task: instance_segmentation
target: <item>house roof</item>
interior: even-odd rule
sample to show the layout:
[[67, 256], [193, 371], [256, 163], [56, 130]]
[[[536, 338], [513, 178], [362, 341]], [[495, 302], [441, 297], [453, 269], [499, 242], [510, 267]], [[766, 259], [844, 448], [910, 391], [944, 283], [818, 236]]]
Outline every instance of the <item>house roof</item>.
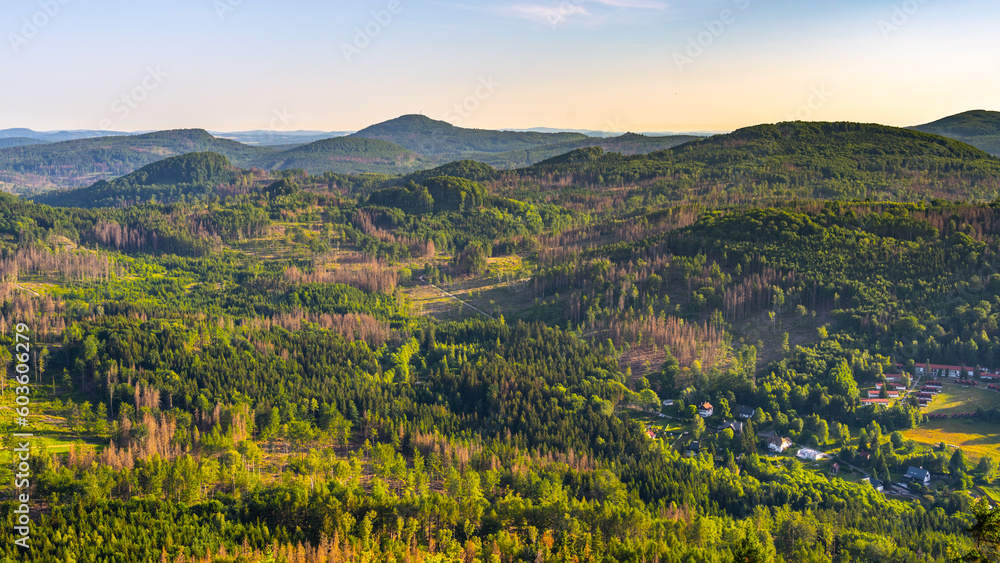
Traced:
[[720, 425], [720, 429], [732, 429], [736, 433], [742, 433], [744, 426], [743, 422], [726, 420]]
[[791, 441], [787, 438], [779, 437], [781, 436], [773, 435], [767, 442], [776, 446], [786, 446], [791, 445]]
[[[887, 390], [887, 396], [890, 398], [899, 398], [899, 391]], [[868, 398], [876, 398], [880, 395], [880, 391], [872, 390], [868, 390]]]
[[[923, 368], [927, 368], [929, 365], [929, 369], [947, 369], [954, 370], [965, 369], [967, 370], [974, 369], [973, 366], [965, 366], [953, 365], [937, 364], [922, 362], [915, 362], [915, 367]], [[905, 364], [900, 363], [896, 363], [895, 366], [898, 367], [904, 367]]]
[[749, 418], [753, 416], [756, 410], [754, 407], [750, 406], [742, 405], [737, 405], [737, 415], [742, 418]]
[[699, 406], [700, 409], [706, 410], [713, 409], [713, 405], [710, 402], [706, 401]]
[[910, 466], [904, 476], [905, 477], [913, 478], [921, 480], [925, 480], [930, 476], [930, 472], [923, 468]]
[[[933, 364], [929, 364], [931, 370], [932, 369], [964, 370], [969, 370], [974, 369], [970, 366], [949, 365], [939, 364], [935, 364], [931, 363]], [[917, 363], [916, 365], [922, 367], [926, 367], [928, 364]]]

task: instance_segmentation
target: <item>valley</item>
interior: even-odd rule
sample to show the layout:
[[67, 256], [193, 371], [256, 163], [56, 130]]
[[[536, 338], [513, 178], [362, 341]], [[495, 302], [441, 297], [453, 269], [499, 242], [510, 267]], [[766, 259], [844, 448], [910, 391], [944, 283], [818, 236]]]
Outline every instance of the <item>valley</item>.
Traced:
[[[7, 377], [0, 404], [5, 429], [0, 479], [13, 481], [20, 417], [32, 431], [32, 552], [24, 560], [9, 526], [0, 531], [2, 560], [217, 561], [881, 561], [944, 562], [973, 544], [966, 532], [998, 492], [1000, 396], [981, 374], [1000, 365], [1000, 159], [981, 149], [935, 134], [871, 124], [812, 122], [765, 124], [705, 138], [592, 138], [576, 133], [441, 131], [441, 123], [408, 115], [379, 128], [284, 149], [244, 145], [196, 129], [0, 148], [0, 173], [11, 183], [35, 173], [47, 183], [0, 196], [0, 338]], [[929, 362], [969, 367], [979, 388], [948, 382], [928, 406], [912, 393], [865, 405], [869, 391], [907, 376]], [[30, 328], [30, 352], [17, 357], [18, 322]], [[912, 468], [927, 468], [931, 481], [898, 487]], [[21, 418], [14, 389], [30, 387], [30, 414]], [[24, 362], [27, 384], [13, 379]]]

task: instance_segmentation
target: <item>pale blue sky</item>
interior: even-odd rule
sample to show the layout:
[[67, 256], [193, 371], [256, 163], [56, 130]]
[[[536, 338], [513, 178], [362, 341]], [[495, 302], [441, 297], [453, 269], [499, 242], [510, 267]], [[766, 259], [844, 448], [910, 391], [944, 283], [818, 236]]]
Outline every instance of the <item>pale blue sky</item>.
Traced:
[[1000, 3], [993, 0], [813, 0], [603, 0], [371, 1], [345, 2], [237, 0], [6, 0], [0, 10], [0, 65], [3, 81], [0, 128], [141, 130], [190, 127], [218, 130], [271, 129], [352, 130], [410, 112], [470, 127], [497, 128], [551, 127], [631, 131], [727, 130], [752, 124], [790, 119], [871, 121], [895, 125], [915, 125], [968, 109], [1000, 109]]

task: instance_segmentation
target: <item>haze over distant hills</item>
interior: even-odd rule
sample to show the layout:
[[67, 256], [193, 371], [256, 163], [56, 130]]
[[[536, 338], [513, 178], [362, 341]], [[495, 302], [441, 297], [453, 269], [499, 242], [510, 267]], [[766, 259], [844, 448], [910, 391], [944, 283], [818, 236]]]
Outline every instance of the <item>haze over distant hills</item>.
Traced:
[[546, 133], [482, 130], [457, 127], [443, 121], [437, 121], [421, 115], [405, 115], [366, 128], [356, 132], [351, 136], [390, 141], [422, 154], [434, 155], [485, 152], [497, 153], [585, 139], [588, 136], [578, 133]]
[[[23, 129], [0, 131], [8, 141], [0, 146], [0, 186], [12, 191], [38, 193], [53, 189], [75, 188], [124, 175], [157, 160], [190, 152], [215, 152], [228, 158], [234, 166], [245, 168], [280, 169], [299, 168], [311, 173], [355, 173], [370, 172], [402, 174], [462, 159], [475, 159], [499, 168], [525, 166], [585, 146], [596, 146], [629, 154], [647, 153], [677, 145], [696, 137], [650, 137], [632, 134], [611, 138], [589, 137], [579, 133], [555, 133], [496, 131], [460, 128], [421, 116], [409, 115], [380, 123], [348, 136], [339, 133], [262, 131], [213, 135], [202, 129], [175, 130], [132, 135], [95, 136], [50, 142], [43, 141], [65, 136], [70, 133], [42, 134]], [[80, 136], [102, 132], [75, 132]]]
[[596, 146], [624, 154], [644, 154], [676, 146], [698, 138], [693, 136], [650, 137], [630, 133], [614, 137], [594, 137], [575, 132], [502, 131], [460, 128], [443, 121], [434, 120], [421, 115], [406, 115], [361, 130], [351, 136], [378, 139], [393, 142], [422, 155], [435, 156], [439, 162], [471, 159], [500, 168], [511, 168], [527, 166], [579, 148]]
[[153, 200], [170, 202], [187, 197], [202, 197], [212, 194], [219, 185], [232, 182], [237, 175], [238, 169], [232, 166], [225, 156], [211, 152], [194, 152], [167, 158], [147, 165], [134, 172], [110, 181], [102, 180], [90, 186], [67, 191], [60, 190], [48, 192], [35, 198], [37, 202], [58, 206], [67, 206], [88, 208], [121, 206], [146, 202]]
[[[589, 136], [579, 132], [503, 131], [462, 128], [420, 115], [406, 115], [367, 127], [355, 133], [313, 131], [221, 133], [214, 135], [200, 128], [128, 135], [97, 131], [68, 131], [40, 133], [27, 129], [0, 130], [0, 187], [9, 191], [40, 194], [48, 190], [76, 188], [119, 177], [164, 158], [194, 152], [211, 152], [224, 156], [235, 168], [272, 170], [300, 169], [312, 174], [331, 172], [345, 174], [367, 173], [406, 174], [462, 160], [473, 160], [497, 169], [525, 168], [580, 149], [593, 148], [626, 156], [652, 154], [704, 138], [688, 135], [650, 136], [630, 133], [613, 137]], [[977, 109], [910, 129], [951, 138], [996, 155], [1000, 153], [1000, 113]], [[797, 142], [803, 152], [817, 150], [812, 142], [800, 137]], [[717, 135], [711, 139], [735, 139], [744, 129], [728, 135]], [[725, 158], [738, 158], [741, 151], [736, 151]], [[904, 142], [897, 136], [890, 143]]]
[[274, 150], [246, 145], [230, 140], [217, 138], [200, 129], [189, 129], [157, 132], [138, 135], [107, 136], [19, 146], [0, 149], [0, 186], [17, 191], [42, 191], [58, 188], [78, 187], [125, 175], [147, 164], [178, 154], [209, 151], [224, 155], [237, 166], [250, 167], [260, 156]]
[[[567, 185], [590, 193], [592, 198], [625, 198], [639, 202], [736, 202], [785, 197], [907, 201], [931, 198], [993, 200], [1000, 196], [1000, 159], [968, 144], [929, 133], [880, 125], [839, 122], [788, 122], [747, 127], [728, 134], [699, 139], [666, 150], [630, 155], [603, 149], [601, 144], [614, 143], [627, 149], [628, 143], [644, 144], [649, 138], [633, 134], [566, 151], [527, 167], [504, 171], [469, 158], [431, 167], [436, 160], [389, 141], [350, 136], [323, 140], [287, 150], [262, 154], [255, 159], [262, 170], [310, 169], [388, 172], [409, 171], [405, 177], [392, 174], [370, 175], [361, 178], [344, 175], [317, 180], [322, 183], [352, 185], [355, 195], [364, 196], [377, 192], [376, 205], [411, 211], [424, 210], [440, 199], [433, 191], [445, 184], [459, 186], [452, 191], [498, 192], [514, 187], [522, 197], [544, 199], [559, 198]], [[258, 189], [275, 178], [274, 174], [242, 170], [220, 153], [198, 152], [161, 160], [124, 177], [74, 190], [51, 192], [33, 198], [49, 205], [86, 207], [131, 205], [153, 200], [165, 203], [229, 194], [235, 182], [245, 189]], [[430, 200], [413, 183], [431, 188]], [[577, 140], [552, 145], [565, 148]]]
[[227, 132], [209, 131], [214, 136], [237, 141], [245, 144], [267, 146], [293, 145], [309, 143], [321, 140], [348, 135], [353, 131], [322, 131], [300, 130], [291, 131], [271, 130], [254, 130], [238, 132]]

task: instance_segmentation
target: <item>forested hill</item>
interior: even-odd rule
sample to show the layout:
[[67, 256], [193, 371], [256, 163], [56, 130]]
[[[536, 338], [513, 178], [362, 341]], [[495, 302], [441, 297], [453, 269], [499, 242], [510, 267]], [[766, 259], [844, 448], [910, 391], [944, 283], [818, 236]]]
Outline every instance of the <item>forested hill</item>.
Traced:
[[39, 190], [58, 188], [70, 188], [88, 185], [98, 180], [122, 176], [153, 162], [172, 156], [193, 152], [212, 151], [225, 156], [237, 166], [250, 167], [258, 157], [274, 149], [253, 147], [229, 140], [216, 138], [200, 128], [157, 132], [140, 135], [110, 136], [22, 146], [0, 149], [0, 182], [23, 187], [33, 187]]
[[731, 133], [693, 141], [675, 148], [646, 155], [624, 156], [589, 147], [539, 163], [521, 172], [541, 182], [570, 182], [589, 187], [641, 185], [643, 194], [674, 200], [744, 200], [762, 197], [785, 196], [907, 200], [929, 197], [993, 199], [1000, 193], [1000, 159], [964, 143], [931, 134], [873, 124], [810, 122], [789, 122], [744, 128]]
[[385, 173], [397, 173], [410, 169], [415, 169], [422, 163], [417, 154], [401, 146], [391, 142], [373, 139], [352, 137], [337, 137], [317, 141], [264, 157], [259, 162], [259, 166], [266, 169], [301, 169], [311, 173], [322, 173], [328, 171], [336, 171], [340, 173], [360, 173], [364, 172]]
[[[857, 123], [787, 123], [755, 126], [715, 137], [623, 135], [609, 138], [588, 137], [580, 133], [546, 133], [467, 129], [418, 115], [407, 115], [369, 127], [352, 135], [287, 146], [253, 146], [215, 137], [199, 129], [81, 139], [40, 144], [28, 136], [0, 139], [0, 189], [31, 194], [62, 188], [74, 188], [124, 175], [152, 162], [184, 153], [212, 151], [226, 156], [235, 167], [271, 170], [301, 169], [311, 173], [355, 174], [360, 173], [402, 174], [462, 160], [475, 160], [504, 171], [536, 166], [509, 176], [544, 185], [556, 174], [571, 174], [576, 183], [586, 186], [618, 187], [642, 183], [654, 194], [673, 200], [696, 198], [755, 198], [765, 194], [829, 197], [912, 199], [926, 196], [994, 198], [996, 162], [964, 145], [904, 129]], [[996, 112], [976, 111], [919, 127], [999, 153]]]
[[147, 165], [132, 173], [110, 181], [101, 180], [88, 187], [65, 191], [54, 191], [35, 197], [35, 201], [53, 206], [90, 208], [97, 207], [111, 207], [155, 201], [169, 202], [216, 193], [219, 187], [230, 184], [240, 175], [247, 174], [233, 167], [225, 156], [211, 152], [195, 152], [172, 157]]
[[951, 116], [929, 123], [911, 128], [919, 131], [941, 135], [968, 143], [994, 155], [1000, 155], [1000, 112], [983, 110], [972, 110]]
[[665, 136], [649, 136], [631, 133], [626, 133], [619, 136], [606, 138], [590, 137], [584, 139], [567, 141], [555, 144], [543, 145], [526, 149], [513, 150], [500, 153], [475, 153], [467, 156], [500, 168], [516, 168], [525, 167], [581, 148], [598, 147], [606, 151], [629, 155], [645, 154], [671, 148], [702, 137], [687, 135]]
[[352, 135], [356, 137], [386, 140], [393, 142], [419, 153], [429, 155], [457, 154], [479, 152], [494, 153], [533, 148], [541, 146], [588, 139], [585, 135], [578, 133], [549, 133], [502, 131], [463, 128], [454, 126], [446, 122], [431, 119], [421, 115], [405, 115], [400, 117], [368, 127]]
[[[437, 176], [450, 176], [481, 182], [499, 197], [560, 203], [584, 212], [616, 205], [627, 199], [631, 205], [658, 205], [670, 202], [713, 204], [767, 201], [787, 197], [911, 201], [927, 198], [994, 200], [1000, 193], [1000, 159], [966, 144], [940, 136], [905, 129], [858, 123], [788, 122], [747, 128], [705, 139], [696, 139], [671, 149], [646, 154], [625, 155], [590, 146], [563, 153], [526, 168], [503, 170], [475, 160], [457, 160], [433, 167], [439, 160], [422, 156], [392, 142], [356, 137], [338, 137], [263, 155], [256, 162], [263, 171], [295, 169], [317, 174], [330, 170], [328, 184], [340, 184], [354, 197], [364, 197], [375, 191], [413, 181], [418, 184]], [[179, 196], [205, 197], [227, 182], [173, 182], [166, 178], [138, 182], [135, 177], [113, 183], [94, 184], [91, 188], [37, 198], [54, 205], [99, 206], [148, 201], [178, 201]], [[257, 184], [274, 172], [245, 172]], [[177, 189], [149, 189], [150, 184], [162, 186], [174, 183], [188, 185]], [[653, 138], [626, 135], [636, 144]], [[368, 173], [363, 180], [343, 173]]]
[[[55, 208], [0, 193], [0, 367], [8, 370], [0, 396], [0, 418], [13, 433], [18, 397], [30, 390], [31, 472], [31, 551], [14, 545], [17, 502], [1, 498], [0, 561], [377, 562], [591, 562], [944, 563], [973, 544], [965, 533], [976, 521], [975, 499], [998, 495], [1000, 396], [989, 381], [949, 382], [934, 403], [922, 406], [916, 393], [928, 379], [895, 378], [903, 391], [889, 388], [887, 374], [930, 361], [997, 368], [1000, 355], [1000, 203], [942, 201], [907, 203], [789, 199], [762, 205], [675, 204], [642, 195], [647, 184], [582, 186], [554, 169], [657, 160], [610, 156], [594, 147], [548, 162], [549, 172], [501, 171], [467, 160], [410, 176], [280, 173], [260, 189], [254, 171], [231, 170], [222, 155], [203, 153], [170, 158], [113, 182], [142, 189], [188, 188], [233, 179], [210, 197], [114, 208]], [[783, 160], [811, 149], [783, 139], [791, 123], [665, 152], [658, 160], [678, 159], [709, 148], [734, 158], [745, 144], [766, 145]], [[912, 465], [934, 473], [931, 484], [895, 489]], [[816, 150], [847, 150], [821, 130], [838, 124], [816, 124]], [[912, 131], [909, 138], [962, 152], [972, 148]], [[0, 480], [12, 484], [18, 469], [7, 445]], [[615, 193], [602, 208], [587, 198]], [[554, 203], [532, 200], [541, 193], [557, 194]], [[864, 403], [884, 391], [884, 406]], [[800, 461], [811, 450], [827, 457]]]
[[[0, 188], [32, 194], [63, 188], [74, 188], [124, 175], [156, 160], [185, 153], [210, 151], [225, 155], [235, 166], [270, 170], [300, 169], [313, 174], [328, 172], [339, 174], [375, 173], [402, 174], [468, 158], [476, 159], [501, 168], [525, 166], [585, 146], [598, 146], [628, 154], [646, 153], [681, 144], [692, 137], [648, 137], [630, 134], [608, 139], [588, 137], [579, 133], [550, 133], [494, 131], [461, 128], [420, 116], [405, 116], [368, 128], [353, 136], [324, 139], [308, 143], [277, 146], [248, 145], [227, 139], [217, 138], [202, 130], [166, 131], [141, 135], [119, 135], [46, 143], [29, 136], [0, 138]], [[278, 138], [283, 133], [273, 131], [271, 137]]]
[[0, 138], [0, 148], [5, 148], [29, 145], [43, 144], [47, 142], [27, 137], [8, 137], [6, 138]]

